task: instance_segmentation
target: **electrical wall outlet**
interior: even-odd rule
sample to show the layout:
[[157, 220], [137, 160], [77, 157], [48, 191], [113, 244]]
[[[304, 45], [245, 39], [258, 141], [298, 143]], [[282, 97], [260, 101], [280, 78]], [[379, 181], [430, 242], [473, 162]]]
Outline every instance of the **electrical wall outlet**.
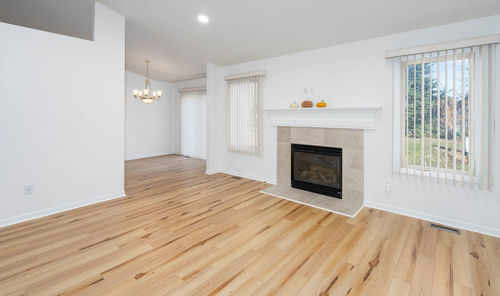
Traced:
[[385, 180], [385, 190], [384, 190], [386, 194], [391, 194], [392, 192], [392, 181], [390, 180]]
[[34, 190], [33, 186], [32, 184], [28, 184], [24, 186], [24, 195], [29, 195], [33, 194]]

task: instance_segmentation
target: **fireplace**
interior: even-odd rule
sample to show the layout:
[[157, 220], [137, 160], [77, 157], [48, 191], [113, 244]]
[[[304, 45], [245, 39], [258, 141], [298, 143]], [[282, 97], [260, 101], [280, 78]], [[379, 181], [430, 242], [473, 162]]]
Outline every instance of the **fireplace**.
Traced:
[[291, 185], [292, 187], [342, 199], [342, 149], [330, 147], [295, 144], [291, 144]]

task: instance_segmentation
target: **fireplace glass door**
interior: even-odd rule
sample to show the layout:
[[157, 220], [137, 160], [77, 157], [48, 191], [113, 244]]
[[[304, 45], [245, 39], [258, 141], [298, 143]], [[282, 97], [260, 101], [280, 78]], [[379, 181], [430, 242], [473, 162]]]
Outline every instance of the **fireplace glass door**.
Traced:
[[342, 149], [338, 148], [318, 146], [291, 144], [291, 183], [292, 187], [313, 192], [331, 196], [333, 197], [342, 198]]

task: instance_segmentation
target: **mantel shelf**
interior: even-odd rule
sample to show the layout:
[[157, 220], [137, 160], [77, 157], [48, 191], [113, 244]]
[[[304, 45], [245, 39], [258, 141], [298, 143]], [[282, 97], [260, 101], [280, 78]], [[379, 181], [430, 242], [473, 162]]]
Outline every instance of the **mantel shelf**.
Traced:
[[380, 106], [373, 106], [369, 107], [338, 107], [316, 108], [264, 108], [261, 110], [266, 111], [286, 111], [297, 112], [316, 111], [320, 112], [329, 111], [335, 111], [339, 112], [346, 111], [370, 111], [368, 112], [378, 111], [382, 109], [382, 107]]
[[264, 108], [263, 110], [267, 115], [270, 124], [274, 126], [316, 127], [329, 128], [371, 129], [375, 129], [375, 122], [382, 107], [378, 106], [370, 106], [368, 107], [340, 107], [318, 108]]

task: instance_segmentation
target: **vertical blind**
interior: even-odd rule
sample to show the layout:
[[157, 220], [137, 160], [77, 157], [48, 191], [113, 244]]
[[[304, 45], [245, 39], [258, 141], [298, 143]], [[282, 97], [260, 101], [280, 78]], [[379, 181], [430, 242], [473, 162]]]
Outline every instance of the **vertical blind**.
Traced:
[[[401, 173], [425, 180], [440, 182], [473, 186], [476, 182], [481, 190], [486, 181], [489, 191], [493, 185], [492, 169], [491, 165], [494, 133], [494, 73], [496, 44], [488, 44], [448, 49], [440, 48], [434, 51], [423, 52], [389, 57], [395, 60], [399, 79], [399, 89], [396, 93], [399, 119], [399, 167]], [[486, 173], [487, 179], [483, 180]]]
[[226, 77], [227, 84], [228, 128], [228, 149], [230, 152], [250, 155], [261, 155], [261, 106], [262, 94], [263, 72], [254, 72], [252, 73], [235, 75]]
[[419, 173], [422, 179], [425, 171], [432, 175], [444, 174], [444, 182], [448, 182], [448, 173], [452, 178], [455, 185], [458, 176], [463, 184], [466, 176], [472, 181], [474, 169], [474, 139], [472, 115], [471, 75], [474, 71], [474, 56], [470, 47], [465, 49], [447, 51], [409, 56], [401, 62], [401, 71], [403, 84], [401, 98], [405, 101], [401, 105], [402, 109], [401, 152], [401, 162], [407, 174], [410, 170], [414, 174]]

